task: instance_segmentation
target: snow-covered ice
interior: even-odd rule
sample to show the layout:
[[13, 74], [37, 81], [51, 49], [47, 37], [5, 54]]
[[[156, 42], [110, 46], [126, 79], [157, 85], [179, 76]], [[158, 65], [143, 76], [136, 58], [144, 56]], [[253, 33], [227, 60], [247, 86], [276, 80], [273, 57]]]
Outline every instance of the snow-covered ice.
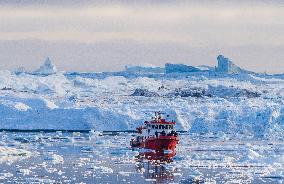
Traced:
[[184, 130], [196, 134], [213, 134], [227, 136], [234, 138], [251, 138], [284, 139], [284, 108], [283, 104], [284, 88], [284, 80], [278, 76], [251, 73], [227, 74], [210, 70], [202, 72], [186, 72], [169, 74], [161, 73], [154, 73], [146, 68], [142, 74], [131, 74], [127, 72], [99, 73], [95, 74], [58, 72], [48, 58], [39, 74], [23, 72], [19, 74], [8, 71], [0, 71], [0, 129], [48, 129], [65, 130], [95, 130], [99, 131], [110, 130], [133, 130], [146, 119], [151, 117], [153, 111], [163, 111], [170, 112], [177, 121], [177, 130]]
[[29, 158], [31, 156], [31, 152], [28, 151], [20, 148], [13, 148], [6, 146], [0, 146], [0, 163], [9, 163], [11, 164], [16, 161], [22, 159]]

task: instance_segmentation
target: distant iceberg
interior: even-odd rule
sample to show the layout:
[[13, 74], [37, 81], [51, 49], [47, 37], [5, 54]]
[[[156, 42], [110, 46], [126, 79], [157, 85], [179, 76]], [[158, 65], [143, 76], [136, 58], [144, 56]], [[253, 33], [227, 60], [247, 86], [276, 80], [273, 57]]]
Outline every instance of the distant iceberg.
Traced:
[[26, 72], [24, 67], [18, 67], [17, 69], [13, 71], [14, 74], [19, 75]]
[[70, 73], [58, 72], [48, 57], [37, 72], [27, 73], [22, 67], [16, 71], [22, 74], [16, 76], [14, 72], [0, 69], [0, 129], [6, 129], [35, 130], [35, 129], [117, 131], [122, 130], [133, 130], [146, 119], [153, 117], [152, 111], [166, 111], [174, 115], [177, 123], [177, 130], [188, 131], [192, 134], [202, 134], [215, 135], [223, 139], [237, 138], [238, 139], [253, 138], [257, 140], [272, 139], [283, 141], [284, 133], [284, 81], [280, 75], [264, 75], [255, 73], [235, 75], [226, 72], [249, 72], [236, 66], [226, 57], [219, 55], [218, 60], [218, 67], [214, 68], [210, 66], [189, 66], [181, 64], [166, 64], [166, 70], [175, 73], [153, 73], [163, 71], [165, 69], [151, 65], [135, 66], [127, 66], [127, 71], [117, 72], [83, 73]]
[[126, 65], [125, 67], [125, 71], [131, 73], [164, 73], [164, 68], [159, 67], [151, 65], [147, 65], [143, 66], [141, 65], [137, 66], [133, 65]]
[[217, 66], [215, 71], [217, 72], [228, 73], [252, 73], [248, 71], [241, 68], [233, 63], [230, 59], [223, 56], [224, 55], [220, 55], [217, 57], [218, 65], [219, 66]]
[[39, 69], [32, 73], [36, 74], [45, 75], [49, 75], [57, 73], [57, 69], [56, 67], [51, 61], [49, 57], [47, 57], [43, 65], [41, 65]]
[[200, 68], [195, 67], [182, 64], [176, 64], [166, 63], [165, 66], [165, 72], [168, 73], [178, 73], [193, 72], [200, 72], [203, 70], [198, 69]]

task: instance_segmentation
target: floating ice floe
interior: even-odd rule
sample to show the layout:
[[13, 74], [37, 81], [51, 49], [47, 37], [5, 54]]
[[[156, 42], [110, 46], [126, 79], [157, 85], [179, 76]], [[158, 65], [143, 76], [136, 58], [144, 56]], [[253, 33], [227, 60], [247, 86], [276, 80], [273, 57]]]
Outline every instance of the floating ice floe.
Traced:
[[17, 171], [23, 175], [23, 176], [28, 175], [30, 175], [32, 173], [31, 170], [27, 169], [20, 169]]
[[255, 151], [251, 149], [247, 149], [245, 152], [244, 156], [242, 156], [244, 157], [239, 160], [242, 162], [259, 162], [261, 158], [263, 158], [260, 154]]
[[29, 158], [31, 156], [31, 152], [18, 148], [12, 148], [4, 146], [0, 146], [0, 163], [12, 163], [18, 160], [25, 159]]
[[0, 173], [0, 180], [2, 180], [13, 177], [13, 174], [9, 172], [2, 172], [4, 173]]
[[47, 154], [45, 158], [45, 160], [50, 161], [54, 164], [62, 164], [64, 162], [64, 158], [62, 156], [55, 154]]
[[113, 173], [113, 169], [109, 167], [103, 166], [94, 166], [91, 168], [95, 171], [93, 172], [98, 172], [106, 174], [104, 173]]
[[21, 111], [26, 111], [31, 108], [25, 104], [18, 102], [20, 103], [17, 103], [15, 104], [15, 108]]

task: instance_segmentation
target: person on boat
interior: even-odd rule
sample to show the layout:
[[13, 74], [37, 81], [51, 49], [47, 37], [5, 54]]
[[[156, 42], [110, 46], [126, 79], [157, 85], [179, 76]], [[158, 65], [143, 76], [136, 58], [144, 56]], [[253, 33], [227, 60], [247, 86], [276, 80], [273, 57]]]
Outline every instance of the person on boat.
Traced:
[[166, 134], [164, 130], [161, 132], [162, 137], [163, 136], [167, 135]]
[[158, 132], [156, 130], [155, 135], [157, 138], [158, 136]]
[[174, 135], [176, 138], [178, 135], [178, 134], [175, 130]]

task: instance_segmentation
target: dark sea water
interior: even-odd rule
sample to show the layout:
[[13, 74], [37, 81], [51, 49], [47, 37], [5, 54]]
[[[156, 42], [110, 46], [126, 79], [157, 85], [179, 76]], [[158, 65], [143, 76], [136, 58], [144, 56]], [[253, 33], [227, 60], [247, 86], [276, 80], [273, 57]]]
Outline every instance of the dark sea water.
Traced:
[[227, 141], [214, 138], [197, 138], [186, 135], [181, 135], [181, 140], [177, 150], [177, 154], [172, 160], [148, 160], [139, 156], [140, 150], [132, 150], [129, 146], [129, 142], [132, 136], [131, 134], [109, 135], [100, 136], [87, 133], [63, 133], [59, 132], [55, 133], [14, 133], [2, 132], [0, 135], [1, 139], [0, 152], [0, 183], [7, 183], [249, 183], [284, 183], [284, 142], [254, 141]]

